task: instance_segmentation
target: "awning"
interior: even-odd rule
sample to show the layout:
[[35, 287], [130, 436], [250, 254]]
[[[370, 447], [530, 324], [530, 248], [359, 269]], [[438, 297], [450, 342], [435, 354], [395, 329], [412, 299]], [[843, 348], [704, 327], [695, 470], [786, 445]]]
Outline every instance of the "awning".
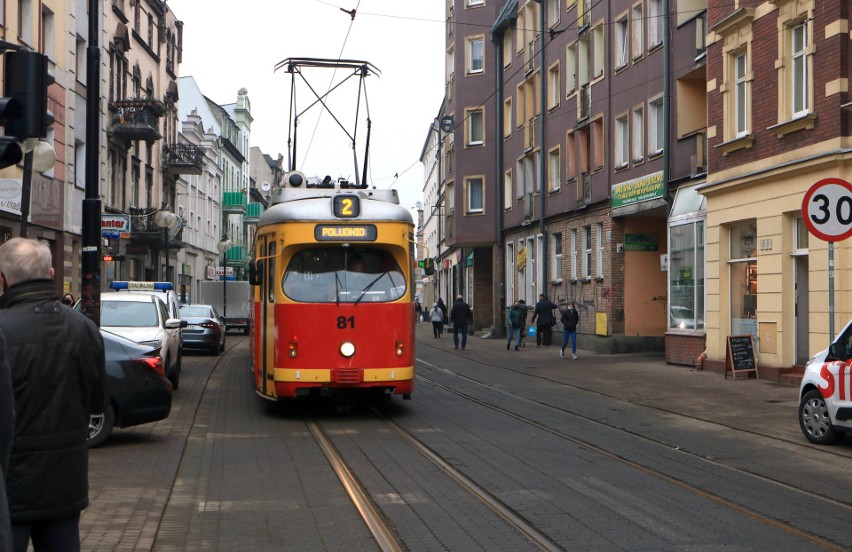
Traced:
[[706, 212], [706, 197], [697, 191], [698, 187], [705, 183], [701, 183], [689, 186], [683, 186], [677, 189], [670, 214], [670, 218], [674, 218], [687, 215], [694, 215]]

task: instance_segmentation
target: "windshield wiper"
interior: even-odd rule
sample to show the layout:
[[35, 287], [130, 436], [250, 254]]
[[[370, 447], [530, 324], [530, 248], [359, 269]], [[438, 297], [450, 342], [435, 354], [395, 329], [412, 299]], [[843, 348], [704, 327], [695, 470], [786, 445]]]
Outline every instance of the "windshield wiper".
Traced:
[[339, 306], [340, 304], [340, 289], [342, 286], [341, 281], [340, 283], [339, 271], [335, 271], [335, 276], [336, 298], [336, 305]]
[[367, 285], [362, 291], [360, 295], [354, 304], [358, 304], [364, 296], [380, 279], [389, 274], [389, 272], [385, 271], [378, 276]]

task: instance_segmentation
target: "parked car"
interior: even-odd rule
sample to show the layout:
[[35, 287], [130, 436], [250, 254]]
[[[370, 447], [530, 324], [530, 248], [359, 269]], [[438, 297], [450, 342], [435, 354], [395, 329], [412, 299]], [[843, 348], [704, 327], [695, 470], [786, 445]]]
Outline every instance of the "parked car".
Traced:
[[[143, 293], [158, 297], [166, 304], [169, 314], [169, 318], [180, 318], [179, 310], [180, 306], [177, 295], [171, 282], [135, 281], [112, 281], [109, 286], [111, 290], [122, 292]], [[182, 332], [178, 332], [181, 337], [181, 349], [182, 347]]]
[[704, 320], [700, 319], [696, 319], [693, 309], [685, 306], [671, 305], [670, 308], [670, 327], [680, 329], [704, 329]]
[[187, 326], [183, 331], [183, 342], [186, 349], [205, 349], [216, 355], [225, 350], [225, 323], [213, 306], [209, 305], [196, 304], [179, 307], [181, 320], [186, 322]]
[[159, 296], [141, 293], [119, 292], [101, 293], [101, 328], [122, 336], [135, 342], [152, 347], [160, 347], [160, 355], [163, 360], [166, 376], [171, 382], [174, 390], [178, 390], [182, 359], [180, 329], [187, 324], [178, 318], [170, 317], [168, 308]]
[[160, 348], [139, 344], [101, 328], [105, 351], [105, 365], [107, 377], [108, 402], [103, 414], [90, 416], [88, 445], [91, 449], [104, 443], [110, 436], [114, 427], [124, 428], [161, 420], [167, 418], [170, 413], [173, 390], [171, 382], [165, 377], [163, 362], [160, 356]]
[[817, 444], [830, 444], [838, 440], [844, 433], [852, 431], [852, 323], [851, 321], [826, 350], [821, 351], [808, 361], [800, 387], [798, 415], [800, 426], [805, 437], [810, 441]]

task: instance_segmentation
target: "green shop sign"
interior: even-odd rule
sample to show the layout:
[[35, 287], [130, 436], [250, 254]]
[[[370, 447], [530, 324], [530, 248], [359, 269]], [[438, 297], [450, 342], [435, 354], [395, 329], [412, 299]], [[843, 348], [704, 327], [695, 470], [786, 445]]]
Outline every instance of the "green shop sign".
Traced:
[[625, 234], [624, 251], [659, 251], [659, 245], [657, 235], [653, 234]]
[[652, 199], [662, 198], [664, 194], [663, 185], [663, 173], [661, 171], [642, 177], [638, 178], [619, 184], [613, 185], [611, 190], [612, 204], [613, 208], [629, 205]]

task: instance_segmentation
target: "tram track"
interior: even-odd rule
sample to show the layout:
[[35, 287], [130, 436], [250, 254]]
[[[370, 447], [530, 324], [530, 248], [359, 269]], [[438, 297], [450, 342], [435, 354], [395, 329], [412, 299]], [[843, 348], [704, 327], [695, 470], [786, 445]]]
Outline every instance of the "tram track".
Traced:
[[[589, 440], [570, 435], [500, 406], [478, 398], [436, 381], [419, 372], [417, 379], [473, 403], [512, 418], [529, 426], [584, 448], [610, 460], [679, 488], [798, 538], [828, 550], [837, 551], [848, 550], [845, 546], [798, 528], [729, 499], [724, 498], [690, 483], [671, 476], [659, 470], [636, 461], [631, 460], [597, 445]], [[419, 359], [418, 361], [434, 369], [448, 373], [495, 393], [507, 396], [516, 401], [521, 401], [565, 415], [572, 416], [587, 422], [602, 425], [614, 431], [619, 431], [652, 444], [671, 450], [670, 445], [656, 439], [607, 424], [580, 414], [539, 401], [507, 392], [493, 386], [428, 363]], [[705, 463], [793, 491], [830, 505], [848, 511], [852, 517], [852, 505], [794, 486], [790, 484], [723, 463], [685, 450], [678, 450], [679, 453], [687, 455]], [[611, 396], [615, 400], [621, 400]]]
[[[375, 408], [371, 406], [370, 411], [382, 425], [398, 436], [412, 449], [442, 472], [509, 526], [515, 530], [520, 536], [538, 549], [550, 552], [564, 550], [561, 546], [552, 541], [550, 537], [528, 521], [519, 513], [501, 501], [483, 487], [454, 467], [446, 460], [409, 432], [385, 416]], [[340, 481], [382, 551], [397, 551], [408, 550], [369, 495], [368, 491], [360, 484], [356, 476], [331, 439], [316, 420], [310, 419], [305, 422], [337, 475]]]

